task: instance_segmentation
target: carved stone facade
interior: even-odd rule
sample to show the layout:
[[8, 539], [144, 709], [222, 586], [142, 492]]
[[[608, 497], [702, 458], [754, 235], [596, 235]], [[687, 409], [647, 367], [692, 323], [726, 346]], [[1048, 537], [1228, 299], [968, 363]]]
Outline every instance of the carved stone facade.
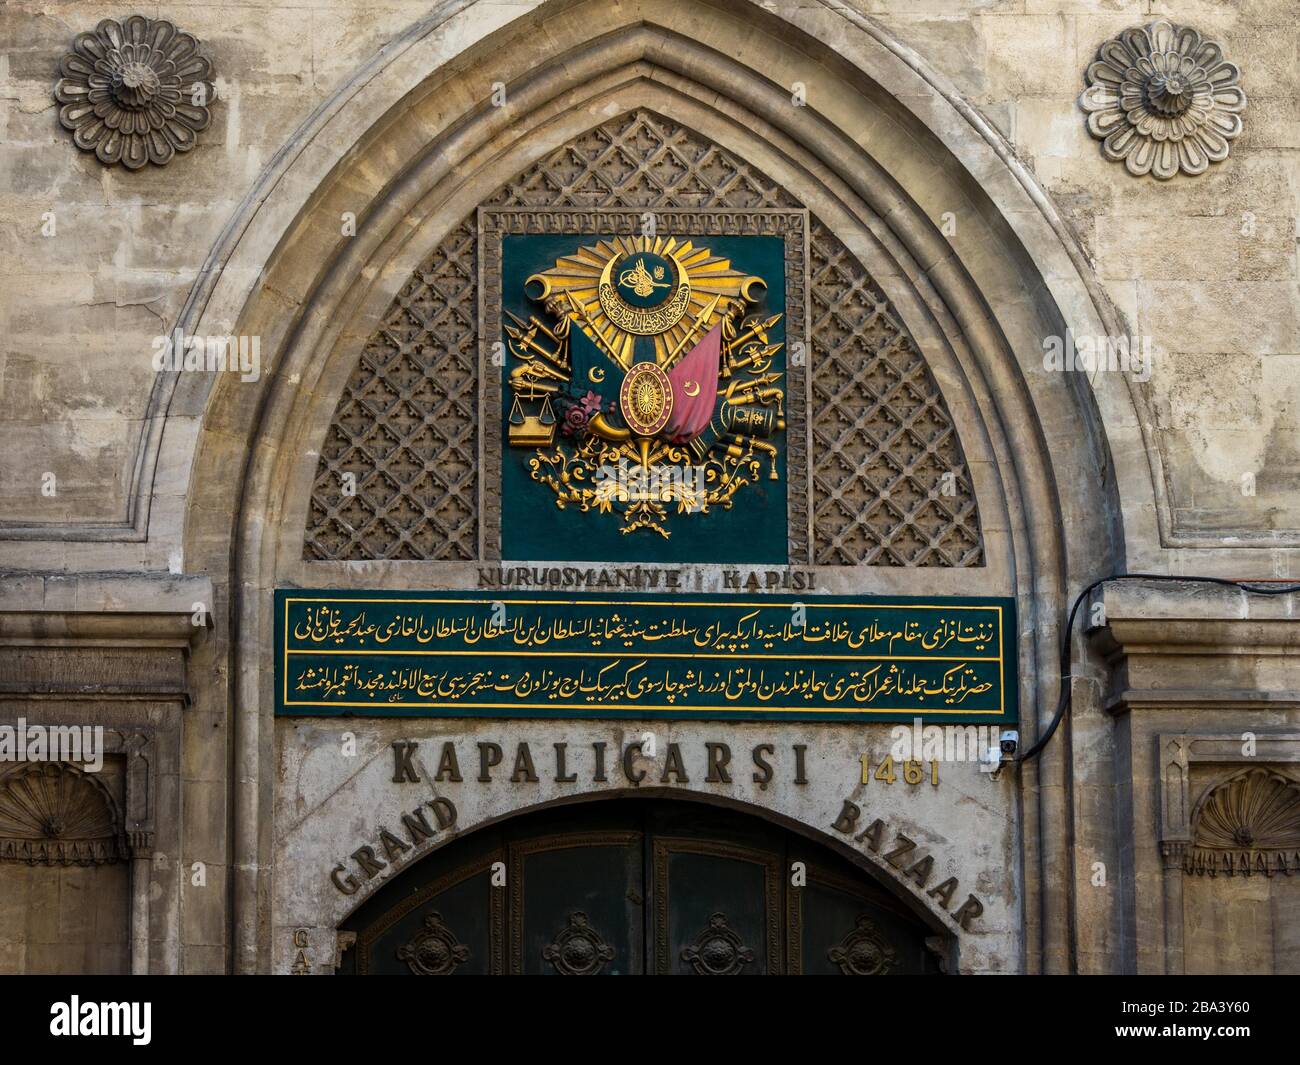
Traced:
[[822, 565], [977, 566], [984, 561], [978, 513], [958, 434], [933, 376], [877, 285], [837, 238], [818, 222], [810, 233], [812, 377], [812, 494], [815, 562]]
[[1129, 29], [1104, 43], [1086, 73], [1089, 88], [1080, 96], [1080, 104], [1088, 114], [1087, 130], [1101, 141], [1106, 159], [1122, 161], [1130, 174], [1167, 180], [1180, 172], [1195, 177], [1228, 157], [1232, 141], [1240, 135], [1247, 96], [1239, 85], [1240, 69], [1225, 58], [1223, 45], [1206, 39], [1195, 29], [1160, 20], [1145, 28]]
[[[351, 955], [422, 976], [520, 970], [523, 957], [574, 975], [623, 970], [628, 935], [643, 934], [647, 969], [904, 973], [1300, 972], [1296, 790], [1300, 783], [1299, 597], [1131, 574], [1285, 583], [1300, 573], [1300, 301], [1295, 4], [1209, 4], [1142, 28], [1132, 2], [910, 4], [861, 0], [475, 0], [187, 7], [175, 24], [112, 2], [94, 9], [9, 0], [0, 104], [7, 141], [0, 261], [0, 725], [103, 726], [103, 772], [68, 757], [0, 766], [0, 972], [336, 973]], [[1051, 727], [1069, 646], [1070, 711], [1038, 758], [992, 775], [975, 760], [942, 760], [936, 776], [862, 777], [893, 744], [892, 722], [654, 717], [275, 715], [277, 590], [489, 599], [559, 587], [556, 599], [670, 586], [696, 601], [729, 594], [774, 601], [999, 598], [1016, 608], [1004, 642], [1021, 754]], [[702, 236], [780, 237], [788, 285], [782, 492], [786, 559], [555, 562], [503, 554], [502, 476], [509, 440], [501, 392], [498, 237], [600, 235], [599, 218], [630, 234], [655, 218]], [[593, 898], [565, 896], [536, 924], [513, 926], [524, 895], [483, 893], [491, 917], [475, 927], [437, 895], [486, 886], [523, 819], [591, 817], [618, 803], [688, 807], [670, 838], [687, 842], [719, 810], [775, 843], [745, 882], [775, 893], [751, 928], [740, 908], [655, 890], [653, 852], [617, 899], [649, 915], [620, 925]], [[172, 337], [258, 341], [257, 371], [157, 367], [158, 343]], [[802, 840], [826, 852], [800, 908], [779, 897]], [[402, 877], [496, 834], [494, 844], [418, 895]], [[350, 925], [393, 894], [391, 929]], [[1044, 355], [1139, 352], [1126, 366]], [[1096, 581], [1075, 631], [1061, 631], [1071, 602]], [[818, 944], [807, 960], [790, 952], [789, 929]], [[399, 747], [421, 780], [394, 777]]]
[[477, 233], [467, 221], [439, 246], [398, 295], [381, 328], [366, 344], [323, 442], [304, 556], [322, 559], [474, 559], [478, 549], [478, 364]]
[[120, 21], [104, 18], [93, 31], [80, 33], [59, 65], [63, 76], [54, 89], [55, 99], [60, 103], [59, 120], [71, 132], [77, 148], [93, 152], [100, 163], [137, 170], [149, 164], [164, 166], [178, 153], [193, 150], [199, 133], [208, 128], [213, 88], [209, 81], [211, 66], [198, 51], [200, 42], [168, 21], [135, 15]]
[[1300, 781], [1263, 768], [1244, 770], [1212, 789], [1200, 801], [1193, 818], [1191, 847], [1184, 861], [1184, 868], [1193, 875], [1289, 875], [1300, 870]]
[[72, 764], [53, 762], [26, 763], [0, 777], [0, 861], [23, 862], [34, 865], [91, 865], [120, 861], [126, 855], [126, 843], [121, 818], [111, 795], [96, 776], [85, 773]]

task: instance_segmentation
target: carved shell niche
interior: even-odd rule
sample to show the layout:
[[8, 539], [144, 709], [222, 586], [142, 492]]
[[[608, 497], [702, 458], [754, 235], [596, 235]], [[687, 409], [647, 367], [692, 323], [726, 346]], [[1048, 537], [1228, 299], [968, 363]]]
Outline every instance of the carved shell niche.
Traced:
[[1246, 771], [1218, 785], [1202, 800], [1194, 820], [1193, 840], [1197, 847], [1231, 850], [1300, 850], [1300, 783], [1261, 767]]
[[24, 765], [0, 778], [0, 861], [57, 865], [113, 863], [123, 856], [122, 835], [116, 806], [104, 785], [96, 778], [66, 763], [43, 762]]

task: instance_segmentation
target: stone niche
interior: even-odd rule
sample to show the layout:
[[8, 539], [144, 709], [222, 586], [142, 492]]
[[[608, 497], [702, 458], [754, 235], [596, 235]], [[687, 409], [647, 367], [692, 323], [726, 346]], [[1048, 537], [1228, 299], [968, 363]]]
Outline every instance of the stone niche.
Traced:
[[[189, 702], [186, 665], [191, 647], [207, 631], [212, 592], [207, 579], [82, 577], [28, 574], [0, 581], [0, 723], [8, 744], [0, 761], [0, 973], [119, 973], [176, 972], [179, 968], [182, 713]], [[63, 729], [61, 747], [33, 748], [30, 738]], [[26, 738], [20, 751], [15, 740], [20, 730]], [[75, 731], [81, 747], [68, 749]]]
[[125, 973], [130, 971], [128, 847], [120, 814], [126, 786], [126, 760], [121, 756], [108, 756], [97, 773], [69, 763], [25, 762], [0, 769], [0, 927], [6, 931], [0, 946], [0, 971], [31, 973]]
[[1300, 974], [1300, 771], [1300, 735], [1265, 737], [1270, 761], [1262, 766], [1243, 758], [1243, 738], [1238, 736], [1178, 736], [1162, 738], [1162, 748], [1170, 753], [1164, 797], [1168, 820], [1164, 828], [1165, 888], [1170, 904], [1169, 918], [1176, 938], [1181, 919], [1182, 950], [1186, 974]]

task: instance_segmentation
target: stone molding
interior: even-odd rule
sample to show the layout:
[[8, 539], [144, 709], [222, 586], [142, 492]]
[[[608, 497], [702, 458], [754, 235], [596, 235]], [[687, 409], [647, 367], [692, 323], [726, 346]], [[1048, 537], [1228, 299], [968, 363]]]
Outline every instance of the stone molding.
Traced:
[[212, 626], [212, 582], [202, 577], [77, 576], [26, 574], [0, 580], [0, 699], [53, 699], [69, 697], [96, 699], [157, 699], [190, 702], [185, 663], [190, 651]]
[[1140, 708], [1178, 710], [1198, 706], [1272, 707], [1282, 709], [1300, 706], [1300, 594], [1265, 596], [1223, 586], [1194, 582], [1122, 580], [1108, 582], [1093, 594], [1091, 607], [1103, 610], [1105, 623], [1088, 630], [1093, 644], [1111, 668], [1111, 688], [1105, 704], [1110, 713], [1121, 713]]

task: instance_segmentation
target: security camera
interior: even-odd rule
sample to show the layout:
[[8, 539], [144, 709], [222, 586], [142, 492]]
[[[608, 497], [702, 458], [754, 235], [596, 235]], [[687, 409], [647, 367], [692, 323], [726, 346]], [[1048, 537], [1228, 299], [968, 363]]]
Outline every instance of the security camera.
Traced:
[[1001, 751], [1005, 759], [1013, 757], [1017, 751], [1018, 747], [1018, 731], [1014, 730], [1006, 730], [1001, 733], [1000, 740], [1000, 745]]

